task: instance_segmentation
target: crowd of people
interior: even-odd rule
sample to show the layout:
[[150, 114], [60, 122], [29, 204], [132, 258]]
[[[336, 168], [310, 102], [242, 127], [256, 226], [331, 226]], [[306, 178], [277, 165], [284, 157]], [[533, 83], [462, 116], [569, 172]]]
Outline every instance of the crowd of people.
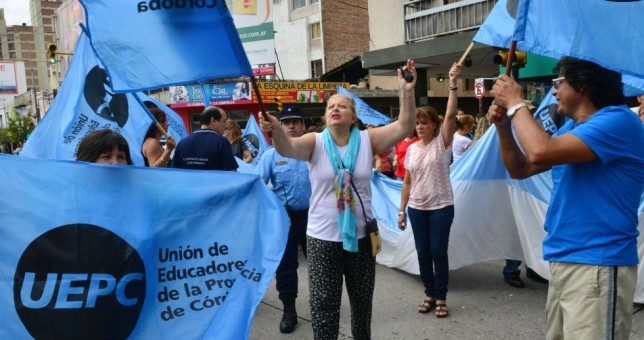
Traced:
[[[492, 123], [496, 126], [502, 160], [511, 177], [522, 179], [551, 169], [554, 184], [550, 206], [545, 219], [546, 237], [543, 244], [544, 259], [550, 262], [551, 275], [547, 305], [547, 339], [614, 337], [626, 340], [630, 331], [637, 266], [637, 213], [644, 185], [644, 96], [638, 96], [640, 106], [631, 112], [623, 104], [620, 74], [583, 60], [564, 58], [556, 65], [559, 77], [553, 80], [553, 94], [559, 102], [558, 112], [569, 120], [552, 136], [536, 124], [532, 116], [534, 108], [524, 99], [522, 86], [508, 76], [500, 76], [492, 88], [493, 101], [487, 116], [478, 118], [459, 112], [457, 93], [461, 65], [455, 62], [449, 70], [449, 95], [444, 115], [429, 106], [416, 108], [414, 90], [417, 74], [412, 59], [398, 72], [400, 116], [390, 124], [360, 130], [354, 100], [338, 93], [328, 99], [324, 116], [326, 127], [320, 132], [307, 132], [302, 111], [296, 107], [287, 107], [276, 116], [260, 113], [260, 128], [272, 136], [273, 147], [260, 156], [256, 172], [282, 202], [291, 222], [286, 249], [276, 273], [277, 289], [284, 308], [279, 328], [282, 333], [293, 332], [298, 321], [295, 303], [298, 294], [298, 248], [302, 250], [307, 261], [312, 326], [315, 339], [334, 339], [338, 337], [342, 291], [346, 287], [351, 307], [351, 330], [354, 339], [370, 339], [373, 292], [375, 283], [375, 260], [366, 227], [373, 219], [371, 204], [371, 177], [373, 169], [402, 182], [398, 227], [403, 231], [411, 224], [425, 294], [416, 311], [443, 318], [448, 316], [447, 297], [449, 283], [448, 246], [455, 209], [450, 177], [450, 165], [466, 153]], [[174, 149], [171, 166], [176, 168], [210, 170], [237, 170], [236, 156], [246, 162], [253, 160], [241, 138], [239, 125], [229, 120], [222, 108], [208, 107], [201, 116], [201, 129], [176, 144], [169, 137], [164, 148], [160, 144], [161, 130], [153, 125], [148, 132], [142, 150], [147, 166], [167, 166]], [[77, 160], [108, 164], [133, 164], [127, 142], [116, 132], [102, 130], [89, 134], [79, 145]], [[509, 259], [504, 274], [507, 283], [517, 287], [524, 285], [518, 277], [519, 261]], [[163, 111], [150, 109], [161, 126], [168, 128]], [[409, 72], [414, 78], [405, 80], [402, 72]], [[587, 209], [598, 205], [603, 209]]]

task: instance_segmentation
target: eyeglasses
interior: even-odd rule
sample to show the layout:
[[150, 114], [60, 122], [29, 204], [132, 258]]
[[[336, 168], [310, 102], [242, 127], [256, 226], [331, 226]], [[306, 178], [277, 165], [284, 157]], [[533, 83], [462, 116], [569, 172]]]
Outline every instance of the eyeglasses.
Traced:
[[565, 80], [565, 77], [561, 76], [563, 77], [556, 78], [552, 80], [554, 89], [558, 89], [561, 82]]

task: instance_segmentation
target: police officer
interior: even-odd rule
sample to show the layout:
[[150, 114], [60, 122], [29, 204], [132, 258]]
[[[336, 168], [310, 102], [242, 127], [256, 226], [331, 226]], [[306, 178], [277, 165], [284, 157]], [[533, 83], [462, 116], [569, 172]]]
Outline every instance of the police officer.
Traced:
[[[288, 213], [291, 223], [285, 252], [276, 273], [276, 287], [279, 293], [279, 298], [284, 306], [284, 311], [280, 326], [280, 332], [285, 333], [293, 332], [297, 323], [297, 316], [295, 306], [295, 301], [298, 291], [298, 278], [297, 274], [298, 262], [298, 243], [301, 247], [306, 258], [306, 232], [308, 217], [309, 200], [311, 195], [311, 189], [309, 179], [309, 172], [305, 161], [284, 157], [278, 154], [274, 148], [269, 148], [260, 158], [256, 170], [265, 183], [271, 182], [273, 191], [283, 203]], [[306, 129], [301, 111], [298, 107], [286, 107], [280, 113], [279, 119], [282, 127], [289, 137], [298, 137], [304, 134]]]

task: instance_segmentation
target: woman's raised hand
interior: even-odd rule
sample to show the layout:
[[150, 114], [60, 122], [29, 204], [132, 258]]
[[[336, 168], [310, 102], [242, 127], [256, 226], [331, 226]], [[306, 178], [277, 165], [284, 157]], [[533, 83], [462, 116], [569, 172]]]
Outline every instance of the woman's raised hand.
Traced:
[[258, 115], [259, 117], [260, 127], [262, 131], [266, 132], [270, 132], [277, 126], [279, 126], [279, 120], [275, 117], [267, 113], [260, 112]]
[[449, 74], [448, 72], [450, 82], [454, 82], [458, 79], [458, 75], [460, 74], [462, 67], [462, 65], [456, 62], [454, 62], [449, 71]]
[[[397, 70], [400, 87], [402, 94], [408, 94], [413, 93], [417, 78], [417, 72], [415, 66], [414, 61], [408, 58], [406, 65], [401, 68]], [[406, 81], [404, 74], [406, 70], [411, 76], [411, 81]]]

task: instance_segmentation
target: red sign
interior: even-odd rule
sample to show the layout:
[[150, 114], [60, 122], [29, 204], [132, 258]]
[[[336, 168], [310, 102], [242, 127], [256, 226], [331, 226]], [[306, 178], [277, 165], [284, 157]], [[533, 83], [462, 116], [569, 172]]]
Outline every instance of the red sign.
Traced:
[[253, 68], [253, 75], [255, 76], [259, 76], [274, 75], [275, 73], [275, 67], [273, 66], [264, 66], [266, 67]]
[[475, 98], [480, 99], [482, 99], [484, 96], [485, 92], [485, 88], [483, 82], [476, 82], [474, 85], [474, 94]]

